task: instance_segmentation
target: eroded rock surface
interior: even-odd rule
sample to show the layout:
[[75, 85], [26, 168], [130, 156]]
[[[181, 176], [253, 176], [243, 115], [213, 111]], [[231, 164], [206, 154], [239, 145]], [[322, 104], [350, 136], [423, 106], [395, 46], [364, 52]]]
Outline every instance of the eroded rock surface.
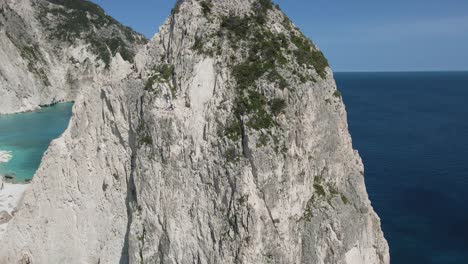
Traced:
[[178, 3], [158, 34], [135, 56], [135, 70], [122, 80], [103, 79], [82, 90], [76, 101], [70, 126], [62, 137], [53, 142], [3, 239], [8, 242], [0, 250], [0, 262], [15, 263], [24, 259], [33, 263], [375, 263], [389, 263], [388, 247], [380, 228], [380, 221], [372, 208], [365, 189], [362, 160], [353, 148], [347, 125], [345, 108], [326, 60], [321, 52], [271, 2], [262, 0], [210, 1], [185, 0]]
[[88, 86], [102, 77], [111, 78], [119, 78], [126, 77], [112, 69], [115, 60], [127, 62], [129, 69], [133, 62], [133, 58], [138, 49], [146, 42], [145, 38], [120, 24], [105, 14], [101, 8], [87, 1], [75, 0], [0, 0], [0, 114], [12, 113], [33, 110], [42, 105], [47, 105], [64, 101], [74, 101], [81, 88]]

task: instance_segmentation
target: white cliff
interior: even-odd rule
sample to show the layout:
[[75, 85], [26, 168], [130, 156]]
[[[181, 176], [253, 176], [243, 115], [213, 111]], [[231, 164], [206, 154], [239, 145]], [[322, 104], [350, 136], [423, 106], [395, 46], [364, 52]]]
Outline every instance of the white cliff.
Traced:
[[137, 49], [145, 42], [144, 38], [118, 23], [107, 15], [98, 7], [86, 1], [68, 0], [0, 0], [0, 62], [0, 114], [11, 113], [34, 110], [40, 106], [66, 101], [73, 101], [81, 89], [90, 85], [103, 75], [108, 75], [110, 62], [115, 56], [125, 57], [130, 67]]
[[[0, 263], [326, 263], [349, 264], [360, 263], [389, 264], [388, 247], [381, 230], [379, 219], [372, 208], [365, 189], [363, 165], [357, 151], [353, 150], [347, 124], [345, 108], [324, 55], [268, 0], [203, 1], [185, 0], [178, 3], [160, 31], [135, 58], [135, 71], [122, 81], [105, 77], [83, 89], [76, 100], [70, 125], [64, 135], [52, 143], [17, 212], [9, 224], [0, 249]], [[113, 71], [126, 68], [126, 62], [114, 62]]]
[[3, 176], [0, 174], [0, 237], [2, 236], [6, 229], [10, 220], [11, 220], [15, 213], [16, 208], [22, 198], [24, 193], [28, 186], [29, 185], [23, 184], [16, 184], [3, 180]]

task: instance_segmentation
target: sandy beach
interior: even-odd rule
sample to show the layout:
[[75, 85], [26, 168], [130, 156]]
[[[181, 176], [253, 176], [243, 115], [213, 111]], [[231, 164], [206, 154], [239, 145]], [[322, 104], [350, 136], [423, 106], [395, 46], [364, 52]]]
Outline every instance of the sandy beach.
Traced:
[[8, 220], [19, 203], [24, 193], [28, 186], [28, 184], [18, 184], [6, 182], [4, 181], [3, 176], [0, 175], [0, 238], [6, 229]]

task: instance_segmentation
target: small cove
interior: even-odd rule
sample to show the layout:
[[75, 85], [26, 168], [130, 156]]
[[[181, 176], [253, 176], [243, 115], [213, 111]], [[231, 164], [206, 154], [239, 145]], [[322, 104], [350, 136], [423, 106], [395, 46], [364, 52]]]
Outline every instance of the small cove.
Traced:
[[30, 112], [6, 115], [0, 115], [0, 175], [14, 176], [14, 181], [23, 182], [31, 180], [40, 164], [43, 154], [47, 149], [51, 141], [59, 137], [67, 127], [72, 114], [72, 109], [73, 103], [62, 103], [51, 106], [44, 107], [36, 111]]

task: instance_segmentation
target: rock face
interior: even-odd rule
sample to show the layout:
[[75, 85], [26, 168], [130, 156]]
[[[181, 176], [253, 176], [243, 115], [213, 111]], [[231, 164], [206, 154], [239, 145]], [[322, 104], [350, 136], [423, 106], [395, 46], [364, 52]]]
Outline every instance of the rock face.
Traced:
[[[158, 34], [135, 56], [135, 70], [124, 80], [102, 80], [82, 90], [76, 101], [72, 121], [63, 136], [52, 143], [19, 209], [9, 224], [0, 249], [0, 263], [343, 263], [389, 263], [388, 247], [381, 230], [379, 220], [372, 208], [365, 189], [361, 159], [353, 148], [347, 125], [346, 112], [327, 62], [323, 55], [289, 20], [279, 9], [266, 0], [197, 1], [185, 0], [178, 3]], [[126, 64], [115, 65], [118, 70]]]
[[41, 105], [47, 105], [63, 101], [73, 101], [80, 90], [97, 80], [100, 76], [111, 75], [110, 69], [113, 60], [126, 60], [130, 68], [135, 53], [146, 41], [142, 36], [123, 26], [105, 14], [101, 8], [87, 1], [72, 0], [0, 0], [0, 68], [0, 114], [10, 113], [33, 110]]
[[2, 225], [6, 223], [11, 220], [12, 216], [7, 212], [5, 211], [1, 211], [0, 214], [0, 225]]

